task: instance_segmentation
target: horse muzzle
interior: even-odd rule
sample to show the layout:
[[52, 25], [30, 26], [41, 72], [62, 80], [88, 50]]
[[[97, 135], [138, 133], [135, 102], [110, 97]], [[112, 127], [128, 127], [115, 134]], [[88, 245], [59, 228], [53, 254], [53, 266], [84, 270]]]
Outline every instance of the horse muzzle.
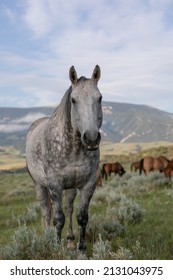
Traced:
[[100, 132], [96, 130], [92, 131], [86, 130], [84, 134], [83, 135], [83, 139], [82, 139], [84, 144], [86, 147], [88, 151], [93, 151], [98, 149], [99, 148], [100, 140], [101, 142], [101, 137]]

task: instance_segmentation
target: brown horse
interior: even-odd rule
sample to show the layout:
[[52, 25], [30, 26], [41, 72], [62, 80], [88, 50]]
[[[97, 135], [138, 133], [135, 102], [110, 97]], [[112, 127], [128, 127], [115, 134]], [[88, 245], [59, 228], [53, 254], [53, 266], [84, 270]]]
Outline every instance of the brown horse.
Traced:
[[107, 180], [107, 176], [110, 176], [112, 172], [113, 173], [116, 175], [117, 174], [121, 176], [125, 173], [125, 171], [123, 167], [119, 162], [114, 162], [116, 163], [107, 163], [103, 164], [102, 171], [102, 177], [106, 179], [104, 180]]
[[107, 180], [107, 177], [111, 175], [111, 168], [112, 164], [110, 163], [106, 163], [104, 164], [103, 164], [101, 172], [102, 172], [102, 178], [106, 178], [104, 179]]
[[165, 177], [170, 178], [172, 177], [173, 173], [173, 169], [167, 166], [164, 170], [163, 172], [164, 172]]
[[134, 168], [135, 173], [140, 167], [140, 161], [135, 162], [131, 163], [131, 172], [132, 172]]
[[173, 159], [171, 160], [170, 160], [166, 167], [165, 167], [163, 171], [165, 176], [165, 177], [170, 178], [173, 176]]
[[96, 188], [103, 186], [102, 185], [102, 174], [101, 169], [99, 166], [96, 173]]
[[140, 176], [143, 170], [146, 175], [147, 175], [152, 171], [156, 171], [163, 172], [164, 168], [164, 165], [161, 159], [152, 157], [153, 156], [147, 156], [145, 157], [140, 160], [140, 165], [139, 172]]
[[162, 163], [164, 168], [166, 168], [170, 161], [171, 160], [169, 160], [164, 156], [162, 155], [156, 158], [159, 159]]

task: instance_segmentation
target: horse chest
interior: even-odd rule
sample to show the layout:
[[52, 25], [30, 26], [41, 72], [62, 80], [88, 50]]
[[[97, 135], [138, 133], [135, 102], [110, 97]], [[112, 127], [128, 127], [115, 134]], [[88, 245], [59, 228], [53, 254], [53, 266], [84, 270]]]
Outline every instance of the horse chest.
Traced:
[[[98, 164], [99, 152], [98, 150], [90, 152], [83, 148], [83, 147], [79, 141], [74, 142], [74, 139], [69, 142], [69, 135], [65, 133], [61, 135], [59, 132], [54, 138], [52, 137], [47, 141], [45, 150], [44, 159], [44, 168], [46, 176], [49, 182], [52, 182], [53, 185], [55, 182], [63, 184], [63, 188], [70, 188], [75, 187], [80, 188], [89, 181], [92, 176], [92, 172], [96, 173], [97, 166]], [[61, 137], [63, 136], [63, 142]]]
[[90, 167], [81, 163], [81, 165], [70, 165], [63, 170], [62, 172], [63, 180], [65, 184], [65, 188], [72, 187], [75, 185], [75, 186], [79, 188], [79, 187], [88, 182], [89, 178], [90, 180], [91, 171]]
[[84, 156], [77, 157], [77, 155], [75, 159], [74, 155], [69, 154], [67, 158], [62, 161], [58, 161], [58, 158], [57, 161], [53, 164], [49, 165], [49, 170], [48, 168], [47, 174], [49, 178], [48, 180], [51, 181], [61, 182], [63, 184], [63, 188], [73, 188], [75, 187], [80, 188], [84, 185], [90, 180], [92, 176], [96, 174], [97, 162], [96, 158], [92, 158]]

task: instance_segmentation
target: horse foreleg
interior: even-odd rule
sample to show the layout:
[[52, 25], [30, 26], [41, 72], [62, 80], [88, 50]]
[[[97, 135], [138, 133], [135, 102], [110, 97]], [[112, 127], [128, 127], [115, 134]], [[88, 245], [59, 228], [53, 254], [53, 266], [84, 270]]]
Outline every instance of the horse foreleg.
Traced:
[[73, 232], [72, 218], [73, 212], [73, 206], [74, 200], [76, 196], [77, 192], [77, 189], [73, 188], [75, 189], [69, 189], [65, 190], [66, 204], [66, 216], [68, 220], [67, 237], [67, 248], [72, 250], [75, 249], [74, 239], [75, 239]]
[[49, 200], [49, 196], [48, 189], [46, 187], [42, 186], [39, 184], [35, 184], [36, 194], [37, 200], [39, 201], [41, 208], [43, 219], [44, 224], [46, 227], [50, 226], [51, 212], [51, 210]]
[[95, 186], [89, 186], [81, 190], [80, 191], [80, 198], [79, 209], [77, 217], [77, 221], [79, 225], [80, 229], [80, 237], [78, 249], [82, 252], [84, 252], [86, 249], [86, 243], [85, 238], [86, 232], [86, 228], [88, 221], [88, 211], [90, 200], [94, 192], [95, 188]]
[[83, 252], [86, 250], [86, 243], [85, 239], [86, 231], [86, 226], [88, 222], [88, 212], [86, 208], [81, 208], [79, 211], [78, 215], [77, 216], [77, 221], [80, 227], [80, 237], [78, 249]]
[[61, 236], [62, 230], [64, 226], [65, 222], [65, 216], [63, 212], [62, 205], [62, 190], [54, 190], [54, 188], [50, 188], [50, 197], [52, 202], [53, 214], [53, 223], [56, 228], [57, 234], [57, 240], [59, 244], [61, 241]]

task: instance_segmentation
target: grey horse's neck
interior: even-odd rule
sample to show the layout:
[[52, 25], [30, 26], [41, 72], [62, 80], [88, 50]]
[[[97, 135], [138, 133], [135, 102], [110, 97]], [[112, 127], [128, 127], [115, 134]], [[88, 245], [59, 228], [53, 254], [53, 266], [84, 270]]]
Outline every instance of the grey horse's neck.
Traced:
[[[62, 127], [66, 124], [70, 126], [71, 126], [71, 105], [70, 101], [71, 91], [71, 87], [70, 87], [65, 94], [62, 99], [60, 103], [56, 109], [55, 110], [53, 114], [50, 119], [53, 123], [58, 121], [56, 120], [60, 120], [60, 122], [62, 125]], [[59, 127], [58, 128], [59, 130]]]
[[68, 145], [72, 146], [72, 142], [77, 150], [81, 147], [81, 138], [79, 132], [74, 131], [72, 127], [71, 120], [71, 104], [70, 99], [72, 88], [70, 87], [65, 94], [57, 108], [55, 110], [53, 114], [50, 118], [49, 124], [50, 124], [49, 128], [51, 129], [49, 131], [53, 140], [53, 138], [57, 139], [57, 134], [60, 141], [64, 139], [68, 142], [68, 138], [69, 140], [69, 144], [66, 143], [67, 147]]

